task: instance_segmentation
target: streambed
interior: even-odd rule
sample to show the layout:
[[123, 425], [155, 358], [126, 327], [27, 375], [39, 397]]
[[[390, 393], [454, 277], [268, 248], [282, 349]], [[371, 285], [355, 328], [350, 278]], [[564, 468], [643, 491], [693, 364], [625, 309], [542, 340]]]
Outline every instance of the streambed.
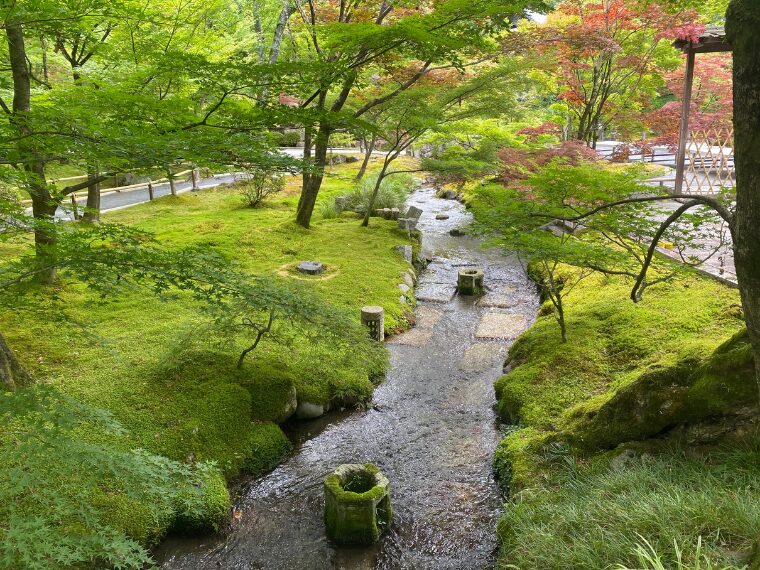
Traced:
[[[519, 262], [494, 249], [485, 249], [473, 237], [451, 237], [449, 231], [469, 224], [470, 215], [458, 201], [438, 199], [429, 187], [412, 193], [408, 203], [424, 210], [419, 226], [423, 233], [423, 254], [433, 260], [419, 278], [416, 328], [389, 340], [391, 367], [385, 382], [376, 389], [371, 410], [342, 413], [295, 426], [289, 434], [297, 445], [293, 455], [269, 475], [241, 484], [235, 494], [235, 524], [228, 535], [167, 540], [155, 554], [164, 569], [319, 570], [328, 569], [355, 570], [479, 570], [493, 567], [496, 547], [495, 526], [503, 503], [492, 474], [491, 459], [501, 434], [495, 413], [493, 387], [512, 339], [531, 324], [539, 305], [535, 287], [527, 278]], [[378, 545], [362, 549], [337, 547], [326, 538], [323, 520], [322, 481], [339, 463], [376, 463], [391, 481], [394, 524]], [[485, 269], [487, 293], [479, 299], [455, 296], [456, 272], [467, 265]], [[450, 216], [445, 220], [435, 220], [440, 213]]]

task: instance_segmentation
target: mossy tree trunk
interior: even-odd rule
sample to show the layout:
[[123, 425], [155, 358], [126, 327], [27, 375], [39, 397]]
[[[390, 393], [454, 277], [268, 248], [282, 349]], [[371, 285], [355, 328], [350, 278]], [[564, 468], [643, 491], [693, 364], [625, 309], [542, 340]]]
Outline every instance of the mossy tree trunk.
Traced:
[[30, 380], [30, 376], [20, 364], [6, 343], [1, 333], [0, 336], [0, 389], [5, 390], [14, 390], [18, 387], [28, 384]]
[[749, 335], [753, 348], [758, 384], [760, 389], [760, 56], [760, 3], [756, 0], [732, 0], [727, 15], [727, 35], [734, 51], [734, 110], [736, 182], [736, 211], [732, 226], [736, 269]]

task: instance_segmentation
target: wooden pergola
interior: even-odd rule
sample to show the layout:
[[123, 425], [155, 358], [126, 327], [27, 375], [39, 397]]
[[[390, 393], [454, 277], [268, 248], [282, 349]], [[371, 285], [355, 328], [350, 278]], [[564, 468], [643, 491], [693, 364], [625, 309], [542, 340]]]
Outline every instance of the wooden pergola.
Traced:
[[689, 126], [690, 112], [694, 78], [695, 63], [697, 54], [711, 53], [732, 52], [732, 48], [727, 42], [724, 27], [713, 26], [706, 29], [696, 42], [681, 40], [675, 41], [675, 46], [683, 51], [687, 57], [686, 70], [678, 148], [676, 159], [676, 165], [675, 194], [682, 194], [686, 165], [686, 153], [690, 135]]

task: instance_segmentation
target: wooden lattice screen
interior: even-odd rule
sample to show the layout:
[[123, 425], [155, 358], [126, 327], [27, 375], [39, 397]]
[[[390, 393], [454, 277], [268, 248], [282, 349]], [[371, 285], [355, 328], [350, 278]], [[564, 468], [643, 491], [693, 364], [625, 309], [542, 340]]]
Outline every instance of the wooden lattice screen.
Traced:
[[687, 147], [687, 156], [684, 179], [683, 192], [690, 194], [716, 194], [727, 188], [733, 188], [735, 184], [735, 173], [733, 144], [734, 132], [732, 127], [731, 128], [713, 129], [695, 130], [691, 132], [690, 142]]

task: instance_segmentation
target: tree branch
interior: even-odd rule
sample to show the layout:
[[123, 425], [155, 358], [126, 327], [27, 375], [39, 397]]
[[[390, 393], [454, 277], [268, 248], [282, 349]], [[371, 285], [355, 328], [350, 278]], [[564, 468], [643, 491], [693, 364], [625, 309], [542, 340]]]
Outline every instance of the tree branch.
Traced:
[[650, 266], [657, 247], [659, 242], [666, 230], [686, 212], [693, 207], [702, 204], [696, 199], [684, 204], [675, 211], [663, 222], [658, 230], [654, 235], [643, 264], [641, 271], [631, 292], [631, 299], [635, 302], [640, 301], [640, 291], [648, 270]]

